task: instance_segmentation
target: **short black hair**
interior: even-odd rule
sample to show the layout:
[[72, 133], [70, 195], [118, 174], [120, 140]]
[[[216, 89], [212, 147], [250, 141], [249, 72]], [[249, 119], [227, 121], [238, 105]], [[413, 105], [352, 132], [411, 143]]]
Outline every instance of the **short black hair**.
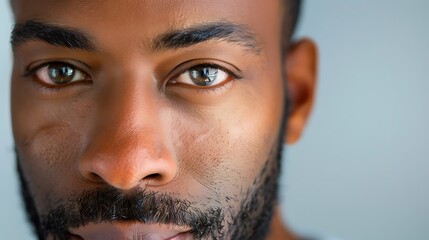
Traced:
[[297, 27], [300, 14], [301, 10], [302, 0], [282, 0], [283, 2], [283, 8], [282, 33], [282, 37], [283, 37], [282, 41], [283, 47], [287, 49], [288, 46], [287, 46], [293, 35]]
[[302, 0], [288, 0], [291, 1], [289, 8], [290, 9], [289, 11], [291, 15], [291, 25], [292, 23], [291, 32], [292, 35], [295, 30], [297, 25], [301, 10]]

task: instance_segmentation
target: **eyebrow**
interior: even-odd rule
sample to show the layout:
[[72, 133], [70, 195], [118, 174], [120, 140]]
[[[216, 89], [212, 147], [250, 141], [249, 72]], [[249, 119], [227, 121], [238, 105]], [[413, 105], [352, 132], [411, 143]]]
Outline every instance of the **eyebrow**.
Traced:
[[[235, 23], [223, 21], [224, 22], [214, 22], [197, 25], [186, 28], [171, 31], [160, 35], [151, 42], [151, 46], [154, 51], [173, 50], [189, 47], [201, 43], [214, 40], [219, 41], [223, 41], [235, 44], [244, 47], [248, 50], [256, 54], [261, 53], [261, 46], [257, 40], [256, 35], [252, 33], [248, 27]], [[78, 49], [93, 52], [97, 50], [94, 43], [89, 35], [77, 29], [46, 23], [31, 20], [21, 24], [14, 25], [11, 35], [11, 42], [13, 49], [29, 41], [42, 41], [51, 45], [73, 49]]]
[[30, 20], [22, 24], [15, 24], [11, 33], [11, 39], [10, 39], [12, 47], [15, 48], [22, 44], [27, 42], [36, 40], [45, 42], [51, 45], [73, 49], [78, 49], [92, 52], [96, 51], [95, 45], [91, 39], [88, 35], [76, 29], [68, 27], [34, 21]]
[[246, 48], [248, 50], [257, 54], [261, 52], [261, 47], [257, 39], [256, 35], [252, 33], [248, 27], [238, 24], [230, 22], [212, 22], [204, 24], [193, 26], [186, 28], [172, 31], [161, 35], [154, 40], [152, 44], [154, 50], [158, 51], [163, 50], [173, 50], [187, 47], [212, 40], [229, 42]]

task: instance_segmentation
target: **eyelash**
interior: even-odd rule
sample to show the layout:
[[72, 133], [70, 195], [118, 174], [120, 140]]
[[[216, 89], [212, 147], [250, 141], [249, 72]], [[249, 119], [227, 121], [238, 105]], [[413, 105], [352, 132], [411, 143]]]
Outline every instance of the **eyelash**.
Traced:
[[[66, 62], [60, 61], [53, 61], [49, 62], [46, 62], [30, 68], [21, 76], [26, 77], [32, 77], [34, 81], [38, 83], [37, 86], [42, 90], [50, 94], [52, 94], [66, 87], [78, 84], [82, 84], [82, 82], [80, 81], [62, 85], [49, 85], [45, 84], [40, 81], [34, 80], [37, 71], [47, 66], [55, 64], [61, 64], [68, 65], [73, 68], [83, 73], [88, 76], [90, 76], [87, 72], [78, 67], [74, 64]], [[186, 73], [186, 72], [199, 67], [209, 67], [218, 69], [223, 71], [235, 80], [239, 80], [243, 78], [241, 72], [238, 74], [232, 71], [227, 68], [215, 63], [209, 62], [197, 64], [186, 68], [182, 71], [174, 75], [168, 79], [164, 85], [164, 87], [170, 84], [177, 84], [175, 83], [171, 83], [171, 81], [177, 78], [182, 74]], [[205, 93], [212, 92], [216, 92], [220, 91], [224, 88], [226, 83], [230, 82], [232, 80], [227, 80], [221, 83], [211, 86], [200, 87], [191, 85], [195, 90]]]
[[61, 64], [68, 65], [76, 69], [85, 73], [86, 73], [85, 71], [73, 64], [67, 62], [57, 61], [50, 61], [52, 62], [47, 62], [37, 65], [26, 70], [26, 72], [21, 76], [25, 77], [29, 77], [35, 74], [36, 72], [44, 67], [55, 64]]
[[181, 65], [185, 65], [184, 70], [168, 78], [170, 80], [166, 81], [166, 85], [182, 84], [180, 82], [178, 83], [172, 83], [172, 81], [178, 78], [183, 74], [193, 69], [204, 68], [214, 68], [219, 70], [222, 71], [228, 75], [228, 78], [233, 78], [229, 80], [226, 80], [218, 84], [208, 86], [204, 86], [190, 85], [194, 90], [199, 91], [204, 93], [213, 92], [217, 92], [223, 88], [226, 84], [232, 80], [239, 80], [243, 78], [243, 77], [240, 70], [238, 74], [232, 71], [227, 68], [215, 63], [211, 62], [204, 62], [206, 63], [195, 64], [190, 66], [186, 66], [186, 63]]
[[62, 86], [58, 86], [52, 85], [48, 86], [47, 84], [42, 83], [42, 81], [36, 80], [35, 81], [37, 71], [47, 66], [55, 64], [61, 64], [68, 65], [74, 68], [75, 69], [80, 71], [88, 76], [90, 75], [87, 73], [75, 64], [69, 63], [65, 61], [49, 61], [51, 62], [47, 62], [39, 64], [35, 66], [30, 66], [22, 75], [22, 77], [27, 78], [31, 77], [32, 81], [39, 91], [43, 92], [44, 95], [53, 95], [61, 91], [66, 87], [70, 87], [74, 85], [82, 84], [82, 82], [73, 82], [69, 84], [66, 84]]
[[215, 68], [221, 70], [225, 72], [229, 75], [236, 79], [240, 79], [242, 78], [241, 74], [238, 74], [220, 65], [215, 63], [207, 62], [208, 63], [204, 63], [193, 65], [187, 68], [183, 71], [176, 75], [174, 76], [176, 77], [182, 74], [191, 69], [201, 67], [208, 67]]

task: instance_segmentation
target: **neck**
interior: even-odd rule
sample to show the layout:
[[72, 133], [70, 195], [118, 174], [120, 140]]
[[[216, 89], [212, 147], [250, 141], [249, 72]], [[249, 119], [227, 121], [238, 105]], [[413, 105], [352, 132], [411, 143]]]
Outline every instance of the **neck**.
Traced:
[[270, 227], [270, 231], [268, 235], [266, 240], [276, 240], [280, 239], [289, 240], [298, 240], [298, 237], [293, 234], [285, 225], [283, 222], [281, 215], [280, 209], [277, 205], [274, 209], [274, 212], [272, 220]]

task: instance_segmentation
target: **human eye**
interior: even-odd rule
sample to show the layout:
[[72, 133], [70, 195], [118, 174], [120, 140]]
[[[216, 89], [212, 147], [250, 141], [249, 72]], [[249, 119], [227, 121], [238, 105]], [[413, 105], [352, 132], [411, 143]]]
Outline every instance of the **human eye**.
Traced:
[[47, 87], [51, 87], [52, 88], [64, 86], [74, 83], [88, 81], [90, 81], [89, 75], [79, 68], [70, 63], [62, 62], [47, 62], [30, 68], [26, 75], [31, 76], [39, 83]]
[[214, 64], [198, 64], [200, 65], [193, 66], [187, 69], [176, 77], [170, 80], [170, 84], [183, 84], [192, 86], [197, 87], [214, 87], [222, 85], [227, 82], [235, 78], [239, 78], [240, 77], [226, 69], [218, 65]]

